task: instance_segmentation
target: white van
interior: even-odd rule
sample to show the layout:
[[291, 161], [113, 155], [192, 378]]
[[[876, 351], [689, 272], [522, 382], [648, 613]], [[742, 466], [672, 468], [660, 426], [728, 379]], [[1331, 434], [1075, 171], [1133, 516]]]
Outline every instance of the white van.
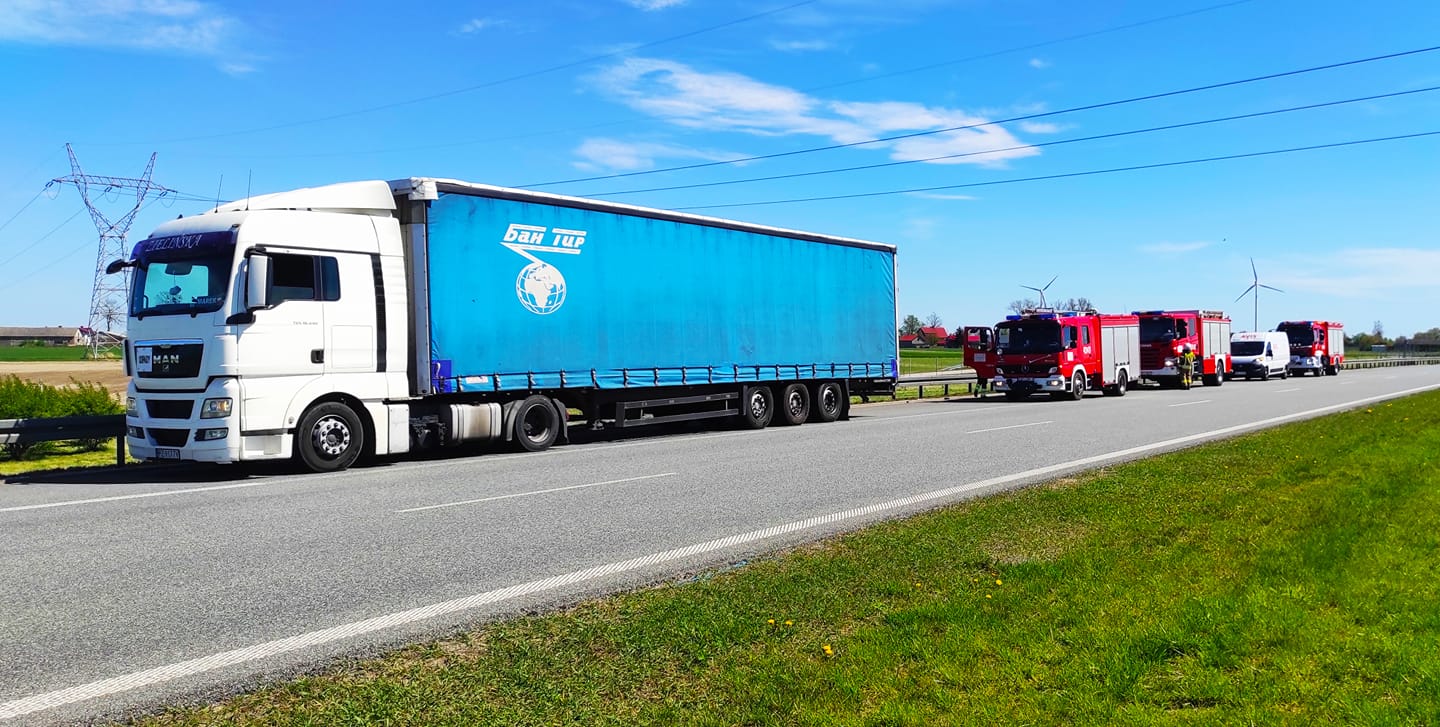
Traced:
[[1276, 331], [1252, 331], [1232, 333], [1230, 348], [1233, 373], [1226, 377], [1244, 375], [1247, 380], [1257, 377], [1265, 381], [1273, 374], [1283, 379], [1287, 377], [1287, 368], [1290, 358], [1289, 342], [1285, 333]]

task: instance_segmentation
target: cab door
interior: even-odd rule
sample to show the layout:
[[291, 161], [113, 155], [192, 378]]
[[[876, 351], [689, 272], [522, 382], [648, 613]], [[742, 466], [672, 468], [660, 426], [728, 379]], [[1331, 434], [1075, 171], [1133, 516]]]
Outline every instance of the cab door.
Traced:
[[985, 327], [965, 327], [962, 334], [963, 338], [963, 363], [976, 372], [977, 378], [984, 380], [994, 377], [995, 369], [995, 341], [993, 328]]

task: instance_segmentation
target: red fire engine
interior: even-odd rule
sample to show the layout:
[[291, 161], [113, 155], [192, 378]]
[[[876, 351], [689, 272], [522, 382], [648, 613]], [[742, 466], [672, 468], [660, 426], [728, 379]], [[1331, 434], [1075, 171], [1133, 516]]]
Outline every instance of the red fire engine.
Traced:
[[[967, 329], [966, 363], [989, 365], [993, 388], [1015, 401], [1034, 393], [1047, 392], [1055, 399], [1081, 399], [1086, 390], [1103, 390], [1106, 395], [1123, 395], [1136, 376], [1140, 359], [1138, 321], [1135, 315], [1102, 315], [1094, 311], [1062, 312], [1041, 309], [1009, 316], [991, 329]], [[974, 331], [976, 347], [972, 352], [969, 335]], [[990, 345], [986, 348], [978, 343], [988, 339]], [[984, 361], [975, 357], [985, 355]], [[982, 369], [976, 367], [978, 377]]]
[[1319, 321], [1287, 321], [1279, 324], [1275, 330], [1286, 334], [1290, 345], [1290, 362], [1287, 368], [1291, 374], [1301, 375], [1308, 371], [1317, 376], [1338, 374], [1344, 362], [1344, 340], [1343, 325], [1337, 322]]
[[1196, 310], [1174, 311], [1134, 311], [1139, 318], [1141, 375], [1164, 386], [1180, 386], [1181, 372], [1177, 364], [1186, 347], [1195, 355], [1194, 377], [1203, 379], [1206, 386], [1220, 386], [1233, 371], [1230, 355], [1231, 321], [1220, 311]]
[[983, 390], [994, 376], [996, 371], [992, 329], [987, 327], [973, 327], [966, 327], [958, 334], [963, 342], [963, 364], [975, 371], [978, 387]]

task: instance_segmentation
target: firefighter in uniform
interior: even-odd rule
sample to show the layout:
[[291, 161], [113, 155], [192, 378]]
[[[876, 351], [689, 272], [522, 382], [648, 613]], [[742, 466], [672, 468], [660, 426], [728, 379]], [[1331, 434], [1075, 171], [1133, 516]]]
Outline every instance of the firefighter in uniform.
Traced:
[[1187, 389], [1191, 388], [1194, 366], [1196, 358], [1194, 353], [1189, 346], [1185, 346], [1182, 351], [1177, 363], [1181, 376], [1182, 387]]

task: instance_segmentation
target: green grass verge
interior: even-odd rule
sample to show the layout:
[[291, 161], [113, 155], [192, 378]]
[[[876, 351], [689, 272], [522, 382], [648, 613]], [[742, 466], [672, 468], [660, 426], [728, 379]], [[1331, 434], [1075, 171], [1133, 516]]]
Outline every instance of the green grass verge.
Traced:
[[[0, 362], [62, 362], [88, 360], [90, 352], [89, 348], [80, 346], [0, 346]], [[112, 352], [105, 358], [118, 360], [119, 352]]]
[[963, 351], [957, 348], [953, 349], [940, 347], [925, 349], [900, 349], [899, 369], [901, 374], [922, 373], [933, 373], [952, 366], [958, 366], [963, 364]]
[[700, 579], [589, 602], [561, 613], [515, 619], [199, 709], [176, 711], [145, 723], [472, 725], [476, 724], [917, 725], [948, 724], [1440, 724], [1440, 394], [1432, 393], [1095, 472], [890, 523]]
[[[78, 443], [64, 441], [48, 443], [39, 451], [32, 453], [21, 459], [13, 459], [0, 447], [0, 476], [21, 474], [31, 472], [94, 467], [113, 466], [116, 462], [115, 440], [111, 438], [99, 450], [87, 451]], [[139, 461], [127, 454], [127, 462], [133, 463]]]

